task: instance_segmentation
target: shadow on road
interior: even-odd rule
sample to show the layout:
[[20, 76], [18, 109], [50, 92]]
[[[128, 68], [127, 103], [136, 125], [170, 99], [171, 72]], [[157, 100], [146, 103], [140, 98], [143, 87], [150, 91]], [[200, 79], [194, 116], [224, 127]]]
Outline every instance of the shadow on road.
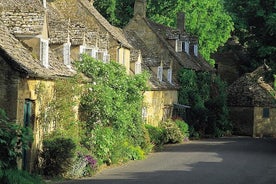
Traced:
[[190, 142], [186, 144], [170, 145], [166, 146], [163, 152], [154, 153], [150, 158], [144, 161], [136, 161], [123, 167], [108, 169], [91, 178], [81, 180], [69, 181], [62, 183], [91, 184], [129, 184], [133, 183], [150, 184], [167, 184], [171, 183], [192, 184], [249, 184], [271, 184], [276, 183], [276, 139], [262, 139], [242, 138], [232, 138], [210, 139]]

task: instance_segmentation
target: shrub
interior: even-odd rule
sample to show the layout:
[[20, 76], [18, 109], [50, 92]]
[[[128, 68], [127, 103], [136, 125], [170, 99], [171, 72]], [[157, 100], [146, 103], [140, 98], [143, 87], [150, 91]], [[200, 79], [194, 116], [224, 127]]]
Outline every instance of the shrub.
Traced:
[[25, 171], [14, 169], [8, 169], [10, 170], [1, 171], [0, 169], [0, 178], [1, 184], [41, 184], [45, 183], [41, 178], [35, 175], [32, 175], [28, 173]]
[[155, 127], [151, 125], [147, 124], [145, 126], [147, 129], [149, 133], [150, 139], [153, 145], [154, 143], [154, 146], [159, 147], [163, 145], [165, 141], [165, 134], [164, 130], [160, 127]]
[[68, 173], [68, 176], [72, 178], [78, 178], [87, 176], [91, 176], [96, 170], [98, 166], [98, 163], [96, 159], [92, 156], [87, 154], [83, 154], [79, 152], [75, 158], [73, 163], [72, 168]]
[[179, 128], [182, 133], [184, 137], [185, 138], [189, 138], [189, 127], [187, 123], [186, 123], [182, 120], [176, 119], [175, 122]]
[[17, 164], [16, 162], [17, 158], [22, 156], [22, 149], [26, 149], [25, 150], [29, 149], [29, 144], [32, 140], [32, 133], [30, 128], [26, 128], [19, 125], [15, 123], [9, 121], [4, 111], [5, 110], [0, 109], [0, 162], [0, 169], [5, 169], [16, 168]]
[[164, 129], [165, 135], [165, 143], [179, 143], [183, 141], [184, 137], [181, 132], [179, 128], [176, 124], [176, 123], [171, 120], [166, 120], [168, 121], [163, 122], [160, 124], [163, 129]]
[[58, 176], [64, 174], [69, 168], [72, 163], [72, 160], [76, 146], [74, 142], [70, 139], [66, 138], [60, 138], [59, 137], [55, 138], [45, 139], [43, 142], [43, 150], [41, 154], [42, 160], [43, 158], [42, 166], [43, 174], [46, 176]]

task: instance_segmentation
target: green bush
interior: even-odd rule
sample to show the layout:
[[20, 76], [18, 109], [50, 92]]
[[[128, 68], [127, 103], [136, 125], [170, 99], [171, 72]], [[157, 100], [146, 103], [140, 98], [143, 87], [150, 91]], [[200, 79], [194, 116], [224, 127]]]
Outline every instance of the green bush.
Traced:
[[182, 120], [179, 119], [175, 119], [177, 120], [174, 120], [177, 125], [182, 133], [184, 137], [185, 138], [189, 138], [189, 125]]
[[165, 141], [165, 133], [164, 129], [163, 129], [160, 127], [155, 127], [151, 125], [147, 124], [145, 126], [147, 129], [149, 133], [150, 139], [153, 145], [154, 143], [154, 146], [159, 147], [163, 145]]
[[25, 171], [14, 169], [10, 170], [8, 170], [2, 171], [0, 169], [0, 178], [1, 184], [41, 184], [45, 183], [41, 178], [35, 175], [32, 175], [28, 173]]
[[66, 138], [62, 138], [56, 137], [58, 138], [53, 138], [45, 139], [43, 142], [43, 150], [41, 154], [42, 160], [43, 158], [42, 166], [43, 174], [46, 176], [59, 176], [65, 173], [70, 167], [72, 163], [72, 158], [74, 157], [74, 153], [76, 146], [74, 142], [70, 139]]
[[164, 122], [161, 122], [161, 128], [163, 128], [165, 133], [165, 143], [179, 143], [183, 142], [184, 138], [184, 137], [179, 128], [174, 121], [170, 120], [168, 120]]
[[16, 163], [17, 158], [22, 156], [22, 149], [26, 149], [25, 150], [29, 149], [29, 144], [32, 140], [32, 133], [30, 128], [26, 128], [19, 125], [15, 123], [9, 121], [4, 111], [5, 110], [0, 109], [0, 162], [0, 169], [5, 169], [16, 168], [17, 166], [17, 161]]

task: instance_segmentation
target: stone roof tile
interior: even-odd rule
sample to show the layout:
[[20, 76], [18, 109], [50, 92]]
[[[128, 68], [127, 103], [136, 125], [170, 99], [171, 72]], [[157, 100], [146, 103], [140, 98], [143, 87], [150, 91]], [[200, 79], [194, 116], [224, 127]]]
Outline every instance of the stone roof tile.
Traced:
[[41, 2], [42, 1], [36, 0], [0, 0], [0, 15], [1, 19], [6, 26], [10, 29], [11, 33], [20, 35], [36, 35], [41, 34], [42, 29], [43, 27], [45, 11]]
[[0, 21], [0, 50], [2, 57], [5, 57], [10, 64], [17, 70], [29, 76], [35, 77], [50, 78], [62, 76], [71, 76], [75, 73], [73, 71], [67, 68], [64, 64], [59, 62], [53, 55], [50, 50], [49, 62], [50, 66], [49, 68], [45, 68], [38, 59], [34, 58], [29, 50], [23, 46], [21, 42], [14, 37], [9, 31], [7, 27], [3, 24], [1, 20]]
[[263, 107], [276, 107], [276, 95], [275, 97], [276, 92], [271, 86], [262, 80], [267, 70], [263, 67], [265, 66], [261, 66], [251, 73], [245, 75], [241, 77], [236, 81], [228, 87], [228, 102], [229, 106], [235, 106], [252, 107], [256, 106]]

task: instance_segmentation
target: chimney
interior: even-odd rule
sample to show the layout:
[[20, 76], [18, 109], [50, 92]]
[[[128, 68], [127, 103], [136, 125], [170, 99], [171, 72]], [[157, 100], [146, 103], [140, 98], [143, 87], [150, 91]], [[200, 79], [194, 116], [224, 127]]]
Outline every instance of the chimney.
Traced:
[[177, 30], [178, 28], [181, 32], [181, 33], [185, 32], [185, 13], [183, 12], [179, 12], [177, 15]]
[[142, 18], [146, 18], [146, 0], [137, 0], [135, 1], [134, 10], [134, 18], [139, 18], [137, 19]]
[[94, 0], [88, 0], [91, 4], [92, 6], [94, 4]]

